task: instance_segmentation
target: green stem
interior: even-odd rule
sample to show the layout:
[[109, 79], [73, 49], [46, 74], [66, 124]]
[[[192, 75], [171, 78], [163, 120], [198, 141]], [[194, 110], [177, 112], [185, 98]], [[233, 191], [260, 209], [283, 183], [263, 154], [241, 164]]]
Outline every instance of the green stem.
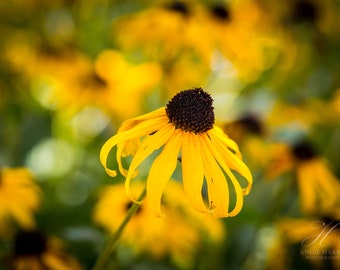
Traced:
[[[98, 258], [92, 270], [100, 270], [104, 269], [104, 265], [106, 264], [111, 254], [118, 242], [122, 234], [125, 227], [133, 216], [136, 213], [140, 206], [140, 203], [133, 203], [131, 207], [129, 209], [124, 219], [117, 230], [114, 234], [110, 236], [104, 249], [100, 256]], [[146, 194], [146, 190], [144, 189], [137, 200], [138, 202], [142, 201]]]

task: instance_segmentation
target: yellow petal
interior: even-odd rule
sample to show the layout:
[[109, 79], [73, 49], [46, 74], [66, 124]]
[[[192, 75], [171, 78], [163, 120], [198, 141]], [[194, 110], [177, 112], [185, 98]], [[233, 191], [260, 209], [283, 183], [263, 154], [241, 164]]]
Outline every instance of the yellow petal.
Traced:
[[129, 119], [123, 122], [119, 128], [118, 133], [128, 130], [135, 126], [141, 122], [148, 120], [150, 120], [166, 116], [165, 106], [160, 108], [153, 111], [139, 116], [134, 118]]
[[123, 145], [117, 149], [117, 160], [120, 172], [126, 174], [126, 170], [123, 168], [121, 160], [121, 153], [125, 143], [130, 140], [144, 136], [149, 134], [160, 129], [167, 123], [167, 119], [163, 118], [157, 118], [155, 119], [150, 119], [150, 120], [138, 123], [138, 124], [130, 129], [123, 132], [118, 133], [107, 140], [101, 149], [100, 154], [100, 161], [106, 171], [108, 175], [113, 176], [113, 177], [117, 175], [116, 171], [112, 170], [107, 167], [107, 159], [109, 154], [114, 146], [122, 143]]
[[229, 212], [229, 216], [234, 216], [238, 214], [241, 210], [243, 205], [243, 191], [238, 181], [234, 175], [229, 168], [226, 160], [224, 155], [220, 152], [218, 147], [219, 145], [216, 146], [213, 141], [208, 138], [206, 138], [206, 143], [212, 156], [213, 156], [224, 171], [228, 176], [232, 183], [235, 191], [236, 200], [234, 208]]
[[330, 170], [324, 160], [320, 159], [316, 159], [314, 165], [314, 169], [318, 177], [319, 182], [322, 187], [322, 188], [329, 197], [327, 198], [339, 199], [338, 195], [339, 187], [340, 183], [333, 173]]
[[[131, 134], [136, 134], [140, 131], [142, 135], [132, 138], [133, 141], [137, 138], [143, 137], [157, 131], [166, 125], [169, 121], [167, 117], [161, 117], [153, 119], [152, 119], [142, 122], [138, 123], [138, 124], [129, 130], [123, 132], [131, 132]], [[128, 146], [129, 142], [131, 142], [131, 140], [125, 140], [124, 142], [120, 143], [117, 144], [117, 147], [116, 158], [119, 170], [123, 176], [127, 176], [128, 171], [123, 167], [122, 162], [122, 157], [126, 156], [126, 154], [125, 147]]]
[[[134, 127], [140, 123], [141, 122], [148, 120], [157, 119], [157, 118], [166, 117], [165, 107], [163, 107], [156, 110], [146, 114], [133, 118], [127, 120], [123, 122], [119, 128], [117, 133], [119, 133], [130, 129]], [[140, 140], [141, 139], [137, 138], [135, 140], [131, 140], [127, 142], [123, 145], [118, 145], [118, 148], [122, 147], [122, 156], [125, 157], [130, 155], [134, 155], [138, 148], [140, 144]], [[168, 118], [164, 121], [168, 122]]]
[[174, 135], [175, 129], [173, 125], [169, 124], [162, 128], [154, 134], [149, 136], [145, 138], [143, 142], [133, 158], [129, 167], [128, 173], [126, 177], [125, 185], [127, 194], [133, 199], [129, 187], [131, 178], [133, 178], [136, 170], [141, 163], [152, 153], [159, 148], [167, 143], [169, 139]]
[[297, 170], [297, 183], [299, 188], [300, 198], [301, 207], [303, 212], [306, 213], [310, 214], [311, 213], [315, 210], [316, 206], [316, 192], [320, 192], [315, 190], [314, 173], [312, 170], [310, 174], [305, 166], [300, 166]]
[[129, 83], [131, 84], [130, 88], [135, 89], [141, 92], [145, 91], [149, 89], [160, 81], [162, 74], [162, 70], [158, 64], [150, 62], [142, 64], [141, 64], [132, 68], [127, 71], [126, 77], [129, 78]]
[[192, 205], [197, 211], [204, 212], [209, 212], [203, 200], [202, 193], [202, 189], [204, 178], [204, 173], [203, 164], [201, 156], [200, 146], [198, 141], [202, 136], [187, 132], [183, 132], [182, 158], [182, 164], [183, 184], [184, 190], [190, 201]]
[[331, 172], [327, 167], [324, 161], [320, 158], [306, 161], [299, 165], [297, 172], [299, 188], [299, 191], [301, 195], [301, 204], [303, 211], [308, 213], [312, 213], [317, 211], [324, 215], [327, 215], [331, 208], [338, 207], [339, 205], [339, 199], [338, 195], [340, 190], [339, 183], [335, 176]]
[[224, 145], [223, 144], [223, 140], [225, 140], [224, 136], [225, 135], [218, 132], [217, 131], [216, 133], [214, 129], [208, 132], [209, 135], [214, 144], [217, 148], [224, 160], [227, 164], [227, 166], [241, 174], [247, 181], [247, 185], [246, 187], [242, 189], [243, 194], [246, 195], [250, 192], [252, 186], [253, 178], [252, 180], [252, 175], [248, 167], [244, 164], [242, 160], [234, 154]]
[[9, 205], [8, 210], [10, 211], [8, 211], [23, 228], [28, 229], [33, 229], [35, 226], [35, 222], [33, 214], [30, 209], [25, 208], [23, 205]]
[[218, 138], [220, 138], [221, 142], [228, 148], [232, 150], [236, 153], [240, 153], [239, 148], [236, 142], [231, 139], [224, 133], [222, 129], [216, 126], [214, 126], [213, 130], [210, 131], [211, 134], [211, 132], [215, 133]]
[[147, 181], [147, 196], [151, 210], [155, 214], [159, 216], [161, 215], [160, 207], [162, 194], [165, 187], [167, 183], [175, 169], [177, 164], [178, 155], [181, 147], [182, 137], [182, 131], [176, 130], [174, 135], [168, 142], [158, 157], [156, 158], [151, 167]]
[[229, 190], [226, 178], [223, 173], [221, 169], [217, 163], [213, 155], [210, 151], [207, 144], [207, 140], [210, 140], [207, 135], [203, 135], [204, 140], [200, 140], [201, 144], [202, 156], [204, 166], [204, 170], [206, 177], [208, 190], [208, 194], [211, 207], [213, 211], [213, 215], [216, 217], [229, 217]]

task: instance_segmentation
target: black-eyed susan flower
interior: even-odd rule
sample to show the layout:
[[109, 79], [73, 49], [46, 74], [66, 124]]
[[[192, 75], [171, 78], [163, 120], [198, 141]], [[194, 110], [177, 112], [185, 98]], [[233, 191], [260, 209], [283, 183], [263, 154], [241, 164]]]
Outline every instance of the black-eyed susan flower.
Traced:
[[[128, 249], [132, 251], [134, 256], [143, 255], [148, 255], [157, 260], [161, 260], [169, 256], [175, 265], [181, 268], [190, 269], [193, 261], [202, 248], [221, 244], [225, 236], [225, 229], [221, 220], [214, 218], [208, 214], [194, 211], [185, 197], [180, 183], [176, 181], [171, 181], [164, 193], [162, 204], [164, 215], [163, 219], [156, 217], [152, 212], [152, 208], [147, 197], [145, 200], [126, 226], [120, 239], [121, 249]], [[116, 231], [125, 217], [132, 203], [129, 197], [125, 192], [125, 188], [124, 183], [120, 183], [103, 188], [99, 194], [99, 199], [94, 209], [93, 218], [96, 223], [104, 228], [111, 233], [117, 232]], [[144, 187], [142, 180], [134, 183], [131, 187], [134, 191], [141, 191]]]
[[0, 235], [7, 234], [13, 226], [13, 220], [17, 223], [19, 227], [26, 229], [30, 229], [35, 226], [34, 213], [38, 210], [40, 203], [41, 192], [39, 188], [33, 180], [33, 176], [30, 171], [25, 168], [4, 168], [0, 170]]
[[[156, 150], [162, 148], [161, 152], [153, 162], [146, 183], [147, 196], [153, 213], [161, 215], [160, 205], [163, 192], [176, 167], [179, 155], [181, 155], [183, 185], [185, 192], [194, 208], [201, 212], [211, 212], [216, 217], [231, 217], [236, 215], [240, 212], [243, 205], [243, 196], [249, 193], [252, 183], [252, 176], [247, 166], [242, 162], [240, 152], [236, 143], [223, 133], [221, 129], [214, 125], [215, 118], [212, 104], [213, 100], [211, 96], [200, 88], [194, 88], [189, 90], [181, 91], [170, 100], [166, 106], [141, 116], [123, 122], [117, 134], [110, 138], [103, 146], [100, 153], [100, 160], [106, 171], [111, 176], [116, 176], [117, 172], [108, 168], [107, 162], [108, 156], [113, 147], [117, 146], [116, 156], [120, 172], [126, 177], [126, 192], [132, 196], [129, 188], [131, 179], [136, 176], [136, 170], [142, 162]], [[123, 166], [121, 157], [134, 156], [127, 171]], [[201, 191], [205, 180], [207, 188], [207, 203], [203, 197]], [[243, 188], [234, 173], [236, 173], [245, 179], [246, 184]], [[235, 197], [234, 205], [230, 206], [231, 192]]]
[[340, 191], [340, 183], [327, 164], [327, 162], [323, 157], [318, 155], [311, 144], [307, 141], [300, 141], [291, 146], [284, 144], [279, 144], [273, 147], [273, 151], [275, 156], [274, 160], [270, 164], [267, 170], [267, 177], [271, 179], [280, 175], [288, 171], [293, 171], [296, 177], [296, 183], [299, 191], [300, 203], [302, 211], [306, 214], [320, 214], [325, 215], [335, 208], [340, 206], [340, 199], [338, 195]]
[[63, 244], [61, 240], [56, 238], [47, 237], [42, 233], [38, 231], [20, 231], [16, 236], [14, 243], [12, 254], [6, 259], [9, 269], [18, 270], [43, 270], [47, 269], [60, 270], [79, 270], [83, 269], [77, 260], [72, 256], [66, 253], [63, 249]]

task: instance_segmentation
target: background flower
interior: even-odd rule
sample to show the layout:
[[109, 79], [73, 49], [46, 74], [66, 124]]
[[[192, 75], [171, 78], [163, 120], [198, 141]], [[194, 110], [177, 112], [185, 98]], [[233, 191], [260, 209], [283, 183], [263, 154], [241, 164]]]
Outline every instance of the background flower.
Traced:
[[2, 168], [0, 172], [0, 235], [5, 238], [8, 233], [12, 233], [12, 229], [15, 224], [24, 229], [32, 229], [35, 225], [35, 220], [34, 216], [38, 209], [39, 209], [41, 197], [41, 193], [40, 189], [33, 179], [33, 176], [27, 168]]
[[62, 241], [56, 238], [49, 238], [39, 231], [20, 231], [16, 236], [13, 251], [6, 259], [7, 266], [11, 269], [17, 270], [30, 269], [58, 269], [81, 270], [82, 268], [78, 261], [62, 249], [64, 249]]
[[[153, 257], [158, 260], [169, 257], [180, 267], [186, 267], [192, 264], [192, 259], [202, 253], [211, 246], [221, 244], [225, 236], [224, 228], [221, 221], [208, 215], [195, 212], [186, 199], [181, 184], [175, 181], [171, 181], [168, 185], [163, 197], [162, 210], [163, 208], [163, 218], [156, 217], [151, 210], [148, 199], [145, 199], [142, 203], [136, 214], [128, 224], [121, 239], [122, 245], [127, 245], [129, 249], [133, 250], [134, 256], [139, 256], [146, 254]], [[113, 233], [117, 230], [121, 222], [126, 215], [129, 208], [132, 204], [131, 200], [125, 192], [125, 185], [121, 183], [104, 188], [99, 194], [97, 203], [94, 209], [93, 218], [96, 223], [103, 226], [108, 232]], [[145, 183], [139, 179], [133, 187], [135, 193], [141, 192]]]

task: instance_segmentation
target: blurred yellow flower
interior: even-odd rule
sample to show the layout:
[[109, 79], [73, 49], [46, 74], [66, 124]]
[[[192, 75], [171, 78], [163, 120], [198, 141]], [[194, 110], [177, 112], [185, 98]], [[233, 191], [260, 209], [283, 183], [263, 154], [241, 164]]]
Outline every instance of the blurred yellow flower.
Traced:
[[117, 40], [118, 44], [124, 49], [130, 50], [137, 48], [141, 48], [145, 54], [162, 62], [177, 58], [181, 54], [181, 50], [188, 48], [190, 32], [195, 23], [195, 19], [192, 15], [192, 6], [180, 1], [176, 1], [168, 5], [159, 6], [153, 6], [144, 10], [129, 15], [121, 18], [113, 24], [114, 36]]
[[47, 269], [60, 270], [79, 270], [83, 269], [77, 260], [69, 254], [65, 253], [62, 241], [56, 238], [48, 238], [43, 234], [37, 231], [23, 231], [18, 233], [15, 240], [13, 253], [7, 258], [10, 269], [17, 270], [43, 270]]
[[34, 213], [39, 209], [41, 192], [38, 186], [34, 183], [32, 174], [25, 168], [4, 168], [0, 170], [0, 235], [4, 235], [9, 232], [13, 225], [10, 220], [13, 219], [21, 228], [30, 229], [35, 226]]
[[282, 100], [276, 100], [266, 120], [267, 123], [271, 128], [276, 129], [282, 128], [283, 126], [294, 125], [298, 126], [302, 129], [307, 130], [317, 124], [324, 123], [335, 114], [329, 113], [329, 105], [321, 103], [320, 100], [310, 98], [304, 102], [286, 102]]
[[300, 256], [318, 267], [314, 269], [327, 269], [322, 267], [329, 262], [333, 264], [334, 269], [340, 269], [339, 251], [340, 249], [340, 235], [339, 231], [340, 221], [339, 208], [338, 208], [329, 216], [312, 219], [304, 219], [282, 218], [277, 222], [277, 226], [281, 233], [286, 245], [290, 245], [300, 243]]
[[161, 80], [162, 72], [158, 64], [152, 62], [148, 62], [137, 65], [134, 65], [126, 61], [120, 52], [112, 50], [106, 50], [101, 52], [97, 58], [95, 65], [95, 70], [99, 77], [106, 81], [110, 90], [109, 95], [107, 96], [110, 107], [115, 113], [118, 118], [123, 119], [140, 113], [143, 102], [143, 97]]
[[167, 4], [153, 6], [144, 10], [125, 16], [114, 22], [113, 28], [114, 32], [114, 37], [123, 51], [141, 50], [148, 58], [158, 62], [162, 66], [164, 78], [163, 83], [169, 96], [175, 95], [175, 89], [185, 89], [193, 85], [202, 85], [205, 79], [210, 73], [210, 58], [205, 57], [206, 49], [211, 50], [205, 46], [205, 39], [201, 38], [202, 32], [195, 15], [196, 3], [192, 2], [172, 1]]
[[[164, 68], [165, 77], [172, 75], [168, 68], [177, 65], [177, 60], [183, 62], [182, 57], [186, 57], [186, 61], [199, 66], [202, 74], [209, 75], [202, 67], [211, 68], [218, 52], [235, 67], [238, 77], [246, 81], [254, 81], [260, 76], [262, 72], [270, 68], [277, 60], [281, 48], [278, 40], [272, 31], [268, 33], [262, 10], [256, 1], [246, 0], [244, 1], [232, 1], [227, 4], [209, 4], [192, 1], [175, 1], [170, 4], [149, 8], [120, 19], [114, 23], [114, 36], [123, 50], [140, 49], [148, 56], [160, 62]], [[190, 60], [186, 55], [193, 55]], [[176, 78], [181, 81], [181, 77]]]
[[[186, 265], [190, 265], [195, 256], [204, 246], [218, 244], [224, 240], [225, 234], [223, 223], [218, 219], [214, 219], [209, 215], [197, 212], [192, 209], [189, 203], [185, 198], [181, 184], [175, 181], [170, 181], [168, 187], [164, 193], [162, 203], [164, 216], [160, 218], [155, 216], [152, 212], [152, 207], [146, 197], [143, 203], [126, 226], [120, 241], [133, 250], [135, 254], [148, 254], [157, 259], [161, 259], [170, 256], [174, 262], [181, 266]], [[124, 184], [116, 184], [103, 189], [99, 195], [99, 200], [94, 209], [93, 217], [95, 222], [101, 225], [111, 233], [115, 232], [126, 215], [128, 210], [132, 203], [130, 199], [125, 192], [125, 188]], [[131, 187], [136, 191], [140, 192], [144, 186], [143, 181], [138, 181]]]
[[237, 77], [244, 81], [249, 82], [256, 81], [263, 72], [273, 66], [277, 59], [279, 54], [280, 48], [279, 40], [276, 36], [268, 27], [265, 21], [264, 13], [259, 4], [252, 0], [245, 0], [241, 1], [229, 1], [226, 5], [225, 3], [211, 4], [200, 9], [197, 9], [197, 32], [195, 36], [197, 40], [195, 44], [201, 55], [203, 55], [211, 61], [212, 57], [217, 51], [221, 52], [224, 57], [230, 61], [237, 71]]
[[[32, 90], [33, 95], [45, 106], [53, 109], [57, 109], [64, 113], [75, 113], [87, 106], [95, 106], [100, 108], [109, 115], [113, 115], [118, 121], [136, 115], [140, 114], [143, 104], [143, 97], [157, 85], [161, 79], [162, 75], [162, 71], [159, 65], [153, 62], [146, 62], [138, 64], [134, 64], [127, 61], [121, 52], [114, 50], [104, 50], [99, 53], [94, 61], [80, 52], [71, 49], [59, 51], [39, 50], [32, 48], [26, 48], [15, 43], [7, 49], [6, 56], [15, 69], [20, 69], [25, 75], [29, 77], [33, 85]], [[22, 60], [18, 55], [25, 56]]]
[[[161, 215], [160, 203], [163, 191], [176, 167], [178, 158], [181, 151], [182, 174], [184, 190], [194, 208], [201, 212], [211, 212], [216, 217], [229, 217], [237, 215], [243, 207], [243, 196], [249, 194], [252, 184], [252, 176], [247, 166], [242, 162], [237, 144], [226, 136], [221, 129], [214, 125], [215, 120], [211, 96], [200, 88], [196, 88], [179, 92], [173, 97], [166, 106], [144, 115], [123, 122], [117, 134], [110, 138], [103, 146], [100, 153], [100, 161], [109, 175], [116, 176], [116, 171], [108, 168], [107, 161], [109, 154], [114, 146], [117, 146], [117, 160], [120, 172], [126, 177], [126, 192], [132, 196], [129, 189], [130, 181], [136, 174], [136, 169], [147, 157], [159, 148], [164, 147], [152, 164], [146, 184], [147, 196], [153, 213]], [[123, 167], [121, 158], [130, 155], [134, 156], [128, 170]], [[208, 199], [207, 206], [202, 195], [202, 187], [205, 179], [207, 185]], [[233, 170], [245, 178], [246, 187], [242, 187], [234, 175]], [[232, 193], [235, 197], [235, 202], [230, 211], [230, 194], [229, 185], [233, 187]], [[145, 139], [140, 142], [141, 136]]]
[[[265, 124], [260, 117], [252, 113], [245, 113], [244, 115], [230, 122], [224, 123], [223, 128], [224, 132], [233, 140], [239, 145], [243, 157], [247, 160], [248, 164], [251, 168], [263, 169], [263, 168], [267, 163], [270, 157], [269, 152], [271, 145], [267, 139], [267, 132]], [[264, 153], [260, 155], [257, 154], [262, 151]]]
[[325, 159], [317, 155], [309, 142], [302, 141], [291, 147], [289, 145], [279, 144], [273, 146], [273, 153], [274, 157], [267, 169], [266, 175], [268, 179], [272, 179], [288, 171], [294, 171], [296, 178], [300, 199], [301, 208], [304, 213], [309, 214], [320, 214], [325, 215], [335, 208], [340, 206], [340, 198], [338, 195], [340, 191], [340, 182], [328, 167]]

